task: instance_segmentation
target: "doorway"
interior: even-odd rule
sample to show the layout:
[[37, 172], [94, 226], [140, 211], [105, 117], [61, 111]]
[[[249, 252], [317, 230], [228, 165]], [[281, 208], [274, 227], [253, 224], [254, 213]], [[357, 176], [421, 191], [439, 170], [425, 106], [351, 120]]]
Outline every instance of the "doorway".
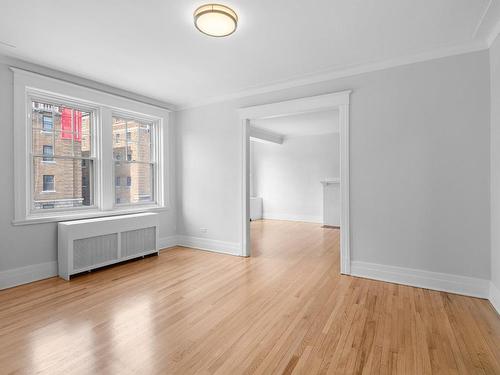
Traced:
[[[341, 92], [274, 103], [244, 108], [238, 110], [242, 128], [242, 215], [241, 219], [242, 227], [241, 241], [242, 245], [242, 256], [251, 256], [250, 219], [250, 200], [251, 196], [250, 175], [250, 138], [255, 136], [255, 128], [250, 124], [257, 121], [263, 121], [275, 118], [321, 112], [332, 110], [338, 112], [339, 141], [340, 155], [339, 180], [340, 190], [340, 270], [342, 274], [350, 274], [350, 245], [349, 210], [349, 99], [351, 91], [343, 91]], [[262, 138], [268, 136], [271, 141], [279, 141], [274, 134], [261, 134]], [[324, 180], [325, 183], [332, 182]]]

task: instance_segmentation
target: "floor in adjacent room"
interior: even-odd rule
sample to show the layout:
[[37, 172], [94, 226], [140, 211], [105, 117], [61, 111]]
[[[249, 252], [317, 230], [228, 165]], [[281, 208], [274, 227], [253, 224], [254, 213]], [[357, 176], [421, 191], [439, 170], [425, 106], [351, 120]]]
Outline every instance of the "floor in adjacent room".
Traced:
[[0, 292], [0, 373], [91, 374], [177, 374], [207, 373], [229, 374], [314, 373], [419, 374], [443, 373], [474, 374], [500, 374], [500, 318], [488, 301], [479, 299], [339, 275], [339, 231], [315, 224], [267, 220], [252, 222], [253, 257], [244, 258], [182, 248], [165, 251], [158, 257], [151, 257], [79, 276], [68, 282], [54, 278]]

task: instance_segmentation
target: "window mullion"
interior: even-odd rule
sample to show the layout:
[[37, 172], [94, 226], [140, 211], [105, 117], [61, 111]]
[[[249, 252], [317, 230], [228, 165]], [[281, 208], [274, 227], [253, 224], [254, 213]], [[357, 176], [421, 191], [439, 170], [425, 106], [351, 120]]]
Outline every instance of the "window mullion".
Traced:
[[100, 154], [99, 163], [100, 171], [101, 199], [100, 205], [103, 210], [112, 210], [114, 206], [114, 183], [115, 179], [114, 172], [113, 147], [112, 117], [112, 113], [109, 108], [103, 107], [101, 110], [101, 125], [98, 130], [100, 138]]

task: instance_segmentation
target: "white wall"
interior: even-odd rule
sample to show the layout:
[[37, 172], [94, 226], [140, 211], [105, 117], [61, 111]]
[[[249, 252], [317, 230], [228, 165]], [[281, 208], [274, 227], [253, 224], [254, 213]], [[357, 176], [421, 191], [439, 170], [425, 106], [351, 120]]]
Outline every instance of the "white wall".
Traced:
[[489, 146], [489, 61], [488, 50], [374, 72], [288, 90], [186, 110], [178, 113], [179, 181], [179, 199], [182, 214], [179, 218], [179, 233], [189, 236], [200, 236], [200, 228], [207, 228], [206, 238], [239, 243], [241, 236], [241, 157], [242, 153], [241, 130], [236, 108], [351, 89], [351, 202], [351, 251], [353, 260], [490, 279], [489, 170], [490, 157]]
[[339, 133], [286, 137], [283, 144], [252, 142], [251, 155], [253, 194], [263, 198], [263, 218], [317, 222], [321, 223], [323, 219], [323, 189], [320, 181], [330, 178], [338, 178], [340, 161], [339, 138]]
[[[39, 275], [44, 275], [49, 271], [53, 273], [56, 268], [55, 263], [57, 259], [57, 223], [35, 224], [16, 226], [11, 225], [14, 211], [13, 202], [13, 188], [13, 117], [12, 111], [13, 103], [12, 93], [13, 87], [13, 75], [9, 69], [9, 65], [31, 70], [95, 88], [102, 89], [115, 94], [129, 97], [136, 100], [149, 101], [145, 98], [136, 96], [132, 94], [71, 76], [0, 56], [0, 127], [2, 131], [0, 138], [0, 170], [1, 174], [0, 183], [0, 189], [2, 196], [0, 203], [0, 287], [7, 279], [16, 278], [19, 272], [30, 273], [42, 272]], [[176, 233], [175, 194], [175, 186], [173, 182], [169, 188], [172, 198], [172, 206], [169, 211], [161, 213], [160, 224], [160, 238], [165, 238]], [[173, 139], [171, 144], [167, 144], [168, 152], [167, 154], [171, 163], [170, 167], [173, 181], [175, 177], [175, 152]], [[27, 266], [34, 266], [28, 270], [15, 270]], [[150, 100], [150, 104], [157, 104], [157, 102]]]
[[500, 37], [497, 37], [490, 50], [491, 111], [491, 250], [491, 279], [495, 289], [497, 307], [500, 311]]
[[[177, 113], [177, 131], [182, 123], [182, 131], [177, 133], [177, 168], [183, 168], [185, 173], [179, 173], [177, 178], [178, 216], [178, 234], [218, 240], [237, 246], [240, 242], [241, 220], [238, 215], [242, 208], [240, 196], [241, 190], [241, 153], [239, 119], [233, 106], [223, 103], [216, 105]], [[203, 227], [207, 232], [202, 231]]]
[[[414, 64], [273, 93], [186, 110], [176, 114], [180, 128], [174, 144], [168, 145], [170, 157], [182, 171], [175, 179], [175, 167], [171, 166], [176, 185], [169, 188], [173, 195], [178, 187], [178, 233], [190, 237], [204, 237], [237, 246], [241, 237], [241, 130], [236, 109], [241, 107], [351, 89], [351, 245], [353, 260], [390, 265], [489, 279], [491, 274], [495, 284], [499, 285], [500, 234], [497, 229], [500, 218], [499, 174], [500, 152], [498, 65], [500, 49], [498, 39], [490, 52], [485, 51]], [[0, 57], [0, 124], [2, 131], [0, 142], [1, 171], [0, 188], [4, 196], [0, 203], [0, 280], [5, 271], [38, 264], [54, 264], [56, 257], [57, 228], [55, 223], [12, 226], [13, 209], [12, 116], [12, 74], [8, 68], [9, 63], [93, 87], [100, 85], [85, 80]], [[164, 238], [176, 234], [174, 208], [162, 214], [160, 236]], [[489, 195], [490, 189], [490, 83], [491, 87], [491, 117], [492, 233], [490, 245]], [[119, 95], [120, 90], [107, 89]], [[491, 57], [491, 82], [489, 67]]]

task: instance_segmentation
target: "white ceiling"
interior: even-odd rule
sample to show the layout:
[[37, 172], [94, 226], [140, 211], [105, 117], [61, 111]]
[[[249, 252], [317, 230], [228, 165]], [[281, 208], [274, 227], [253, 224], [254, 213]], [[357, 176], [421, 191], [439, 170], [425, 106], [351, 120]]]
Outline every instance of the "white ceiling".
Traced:
[[297, 115], [277, 117], [273, 118], [257, 120], [252, 120], [251, 125], [256, 128], [262, 129], [267, 131], [287, 137], [294, 136], [317, 135], [339, 132], [338, 110], [329, 110], [320, 112], [306, 113]]
[[82, 0], [78, 1], [52, 0], [2, 0], [0, 7], [0, 42], [16, 45], [15, 49], [0, 43], [0, 53], [87, 78], [174, 104], [183, 105], [230, 96], [271, 85], [301, 83], [310, 78], [362, 66], [405, 58], [409, 61], [418, 56], [436, 57], [438, 49], [448, 54], [484, 48], [492, 37], [500, 15], [500, 0], [272, 0], [231, 0], [222, 2], [238, 11], [240, 22], [237, 32], [228, 38], [210, 38], [197, 31], [192, 22], [192, 10], [205, 2], [189, 0]]

